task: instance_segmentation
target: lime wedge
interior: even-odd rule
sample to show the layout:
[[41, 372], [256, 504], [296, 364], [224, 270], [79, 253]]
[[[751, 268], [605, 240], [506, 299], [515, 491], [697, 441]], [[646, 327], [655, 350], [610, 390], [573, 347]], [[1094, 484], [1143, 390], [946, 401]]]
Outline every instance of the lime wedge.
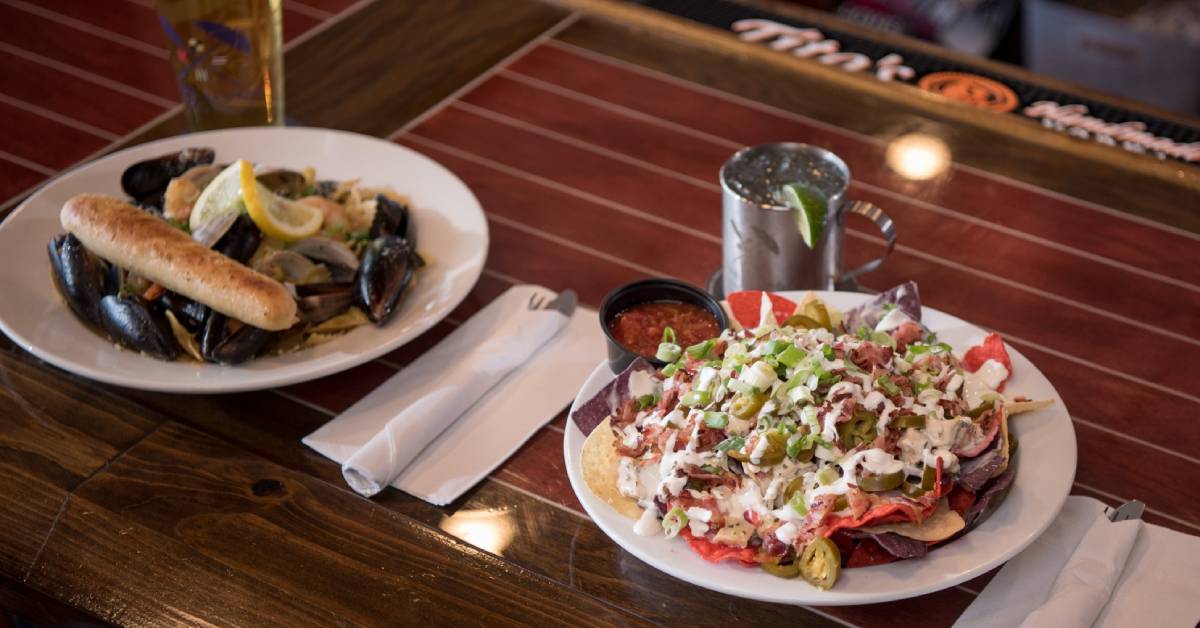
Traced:
[[787, 205], [797, 210], [800, 233], [806, 245], [811, 249], [820, 238], [822, 233], [827, 214], [827, 202], [825, 196], [818, 189], [799, 183], [790, 183], [782, 186], [783, 195]]

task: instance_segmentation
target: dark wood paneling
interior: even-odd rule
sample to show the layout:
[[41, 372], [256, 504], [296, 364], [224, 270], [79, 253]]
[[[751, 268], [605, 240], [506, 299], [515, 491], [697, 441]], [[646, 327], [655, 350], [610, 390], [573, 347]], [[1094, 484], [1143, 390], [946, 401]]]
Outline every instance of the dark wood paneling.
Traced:
[[566, 12], [533, 2], [507, 2], [503, 0], [449, 0], [437, 2], [374, 2], [323, 33], [319, 40], [306, 41], [289, 52], [286, 60], [288, 115], [307, 125], [331, 127], [384, 136], [447, 96], [463, 84], [565, 17]]
[[[1193, 212], [1200, 176], [1193, 168], [1145, 163], [1141, 174], [1130, 173], [1131, 168], [1145, 158], [1115, 154], [1107, 147], [1068, 142], [1043, 131], [1033, 122], [1017, 121], [1001, 130], [956, 122], [983, 116], [952, 105], [919, 104], [921, 94], [912, 90], [884, 98], [866, 77], [821, 77], [821, 68], [806, 69], [801, 76], [797, 61], [784, 55], [769, 58], [770, 51], [736, 41], [734, 35], [702, 28], [693, 36], [657, 31], [641, 31], [632, 37], [628, 28], [600, 19], [582, 21], [560, 35], [563, 40], [682, 78], [810, 116], [870, 136], [887, 139], [918, 130], [940, 134], [962, 162], [1054, 190], [1200, 233], [1200, 214]], [[1139, 185], [1150, 171], [1157, 178], [1153, 186]], [[939, 111], [946, 117], [938, 118], [931, 111]]]

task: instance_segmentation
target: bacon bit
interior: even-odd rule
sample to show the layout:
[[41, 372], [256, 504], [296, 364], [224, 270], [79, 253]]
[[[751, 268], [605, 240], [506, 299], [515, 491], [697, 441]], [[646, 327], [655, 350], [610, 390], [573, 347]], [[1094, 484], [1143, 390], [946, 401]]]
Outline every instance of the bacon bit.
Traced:
[[898, 442], [901, 435], [898, 431], [891, 429], [889, 424], [889, 428], [885, 433], [878, 436], [872, 444], [873, 448], [881, 449], [892, 454], [896, 454], [899, 449]]
[[638, 403], [636, 399], [631, 398], [625, 400], [622, 404], [615, 419], [615, 424], [622, 427], [633, 423], [636, 419], [638, 408]]
[[885, 346], [869, 342], [863, 342], [850, 351], [850, 357], [851, 361], [864, 371], [871, 371], [876, 367], [884, 367], [890, 364], [894, 353], [892, 348]]
[[940, 455], [936, 460], [935, 491], [935, 496], [939, 498], [941, 497], [943, 490], [943, 485], [942, 481], [943, 475], [943, 461]]
[[920, 325], [914, 321], [909, 320], [903, 322], [899, 326], [892, 330], [890, 334], [897, 344], [896, 351], [903, 353], [906, 349], [907, 345], [917, 341], [921, 340], [924, 335], [924, 331]]
[[859, 518], [872, 507], [872, 502], [865, 496], [861, 490], [855, 488], [846, 493], [847, 502], [853, 514], [854, 518]]
[[683, 469], [684, 474], [690, 478], [696, 480], [703, 482], [711, 486], [726, 486], [730, 488], [735, 489], [740, 485], [737, 477], [731, 474], [717, 474], [707, 472], [694, 465], [689, 465]]
[[657, 407], [659, 411], [664, 413], [668, 412], [674, 408], [677, 402], [679, 394], [679, 390], [674, 387], [665, 391]]
[[755, 511], [751, 509], [746, 509], [743, 513], [743, 518], [749, 523], [756, 527], [760, 524], [761, 520], [760, 515]]
[[701, 427], [698, 437], [697, 451], [711, 451], [714, 447], [725, 439], [724, 435], [722, 431], [705, 427]]

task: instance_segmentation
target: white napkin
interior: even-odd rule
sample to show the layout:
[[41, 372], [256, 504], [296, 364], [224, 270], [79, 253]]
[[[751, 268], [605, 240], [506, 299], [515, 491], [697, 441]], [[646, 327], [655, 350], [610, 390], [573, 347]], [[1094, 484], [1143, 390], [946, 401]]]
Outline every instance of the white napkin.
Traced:
[[530, 296], [538, 293], [550, 300], [555, 294], [535, 286], [514, 286], [427, 352], [329, 423], [303, 439], [304, 443], [327, 457], [343, 463], [343, 475], [354, 490], [370, 497], [389, 484], [440, 506], [450, 502], [501, 463], [546, 421], [558, 413], [573, 397], [604, 351], [604, 342], [593, 312], [580, 307], [570, 321], [557, 311], [528, 311]]
[[1066, 502], [1061, 513], [1042, 536], [1016, 557], [1007, 563], [953, 626], [958, 627], [1021, 628], [1088, 626], [1195, 626], [1200, 616], [1200, 580], [1196, 571], [1200, 561], [1200, 539], [1140, 521], [1110, 522], [1104, 514], [1104, 504], [1092, 498], [1072, 496]]

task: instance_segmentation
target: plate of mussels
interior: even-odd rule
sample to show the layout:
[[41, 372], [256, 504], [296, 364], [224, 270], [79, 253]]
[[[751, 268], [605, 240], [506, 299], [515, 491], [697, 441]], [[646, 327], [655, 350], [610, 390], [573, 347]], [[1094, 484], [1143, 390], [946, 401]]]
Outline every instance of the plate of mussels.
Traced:
[[136, 146], [80, 166], [45, 184], [0, 224], [0, 328], [19, 345], [48, 362], [82, 376], [119, 386], [171, 392], [206, 393], [243, 391], [297, 383], [351, 368], [406, 344], [449, 314], [468, 294], [482, 271], [490, 237], [481, 205], [464, 183], [440, 164], [404, 146], [358, 134], [315, 128], [243, 128], [188, 134]]

